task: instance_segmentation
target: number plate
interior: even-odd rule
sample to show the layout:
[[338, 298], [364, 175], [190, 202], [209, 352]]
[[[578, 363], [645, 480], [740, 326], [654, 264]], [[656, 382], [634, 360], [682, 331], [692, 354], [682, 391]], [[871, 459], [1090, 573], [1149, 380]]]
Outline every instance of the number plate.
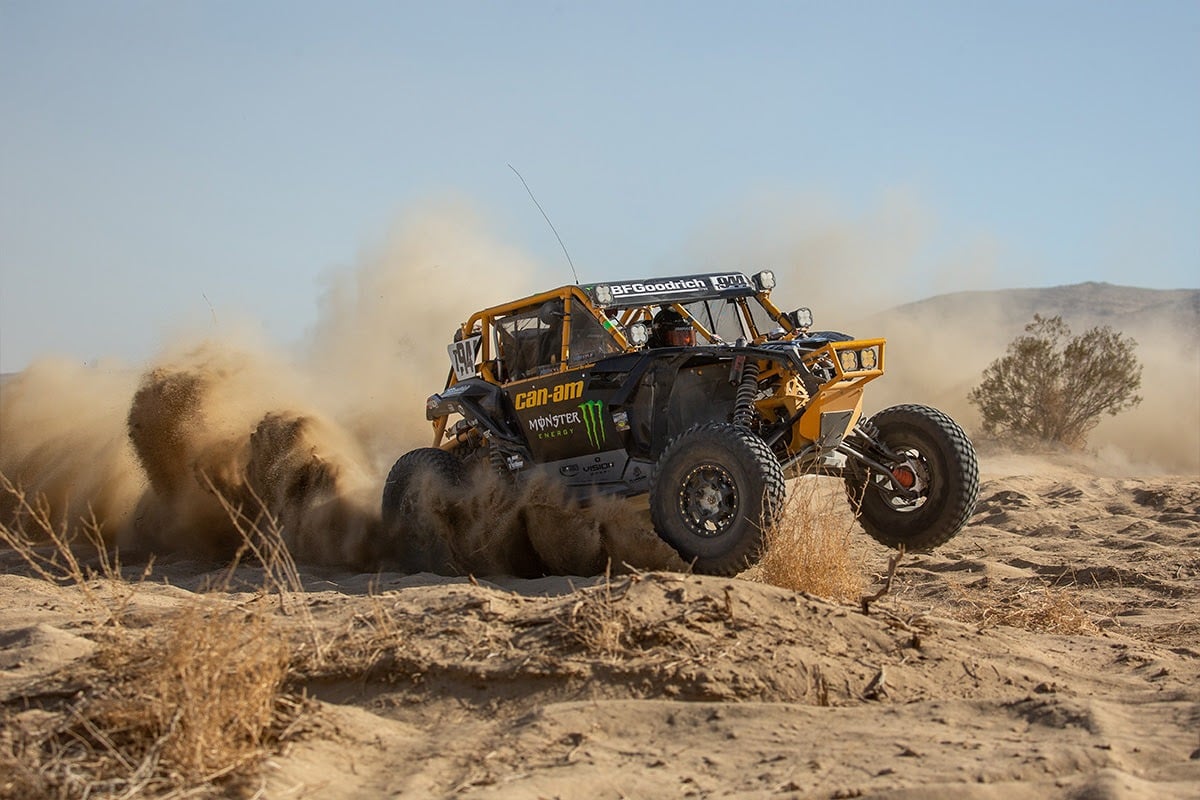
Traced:
[[447, 346], [453, 369], [458, 380], [463, 380], [476, 376], [476, 360], [479, 353], [482, 336], [478, 334]]

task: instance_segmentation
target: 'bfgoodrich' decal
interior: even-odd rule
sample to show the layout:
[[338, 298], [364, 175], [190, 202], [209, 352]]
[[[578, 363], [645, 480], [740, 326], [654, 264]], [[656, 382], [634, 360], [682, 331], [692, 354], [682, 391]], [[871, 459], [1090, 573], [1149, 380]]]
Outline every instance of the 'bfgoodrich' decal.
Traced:
[[613, 295], [618, 298], [637, 295], [679, 293], [708, 288], [708, 282], [703, 278], [694, 278], [690, 279], [671, 279], [663, 281], [645, 281], [610, 284]]

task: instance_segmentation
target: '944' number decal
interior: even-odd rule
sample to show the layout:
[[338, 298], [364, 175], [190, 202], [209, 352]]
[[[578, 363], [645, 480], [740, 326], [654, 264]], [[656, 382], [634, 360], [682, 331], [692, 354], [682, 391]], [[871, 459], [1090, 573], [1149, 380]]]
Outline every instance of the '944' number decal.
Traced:
[[476, 360], [480, 347], [482, 336], [477, 334], [449, 345], [448, 350], [453, 369], [458, 380], [463, 380], [473, 377], [476, 371]]

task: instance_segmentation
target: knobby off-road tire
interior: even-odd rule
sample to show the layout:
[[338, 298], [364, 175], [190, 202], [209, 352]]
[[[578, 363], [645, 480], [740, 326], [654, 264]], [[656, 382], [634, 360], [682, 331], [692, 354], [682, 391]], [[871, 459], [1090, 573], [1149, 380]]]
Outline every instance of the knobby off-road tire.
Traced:
[[973, 446], [963, 430], [948, 416], [934, 408], [918, 405], [901, 405], [884, 409], [870, 418], [869, 422], [878, 432], [878, 439], [892, 451], [904, 457], [904, 461], [884, 466], [900, 468], [902, 474], [906, 464], [915, 476], [919, 497], [915, 500], [907, 500], [890, 491], [886, 479], [874, 473], [846, 478], [847, 495], [860, 523], [869, 535], [881, 543], [894, 548], [904, 545], [907, 550], [930, 550], [950, 540], [960, 531], [973, 512], [979, 492], [978, 462]]
[[411, 572], [430, 571], [452, 575], [453, 556], [448, 543], [434, 531], [428, 531], [420, 524], [418, 503], [434, 501], [436, 493], [456, 492], [465, 480], [463, 465], [453, 453], [431, 447], [409, 451], [395, 462], [385, 482], [382, 497], [382, 521], [387, 538], [396, 542], [395, 553], [404, 569]]
[[757, 561], [762, 554], [764, 529], [771, 525], [782, 509], [786, 490], [783, 473], [778, 461], [764, 441], [750, 431], [724, 423], [705, 423], [691, 428], [672, 441], [664, 451], [656, 467], [650, 495], [651, 520], [658, 535], [678, 552], [699, 573], [731, 576]]

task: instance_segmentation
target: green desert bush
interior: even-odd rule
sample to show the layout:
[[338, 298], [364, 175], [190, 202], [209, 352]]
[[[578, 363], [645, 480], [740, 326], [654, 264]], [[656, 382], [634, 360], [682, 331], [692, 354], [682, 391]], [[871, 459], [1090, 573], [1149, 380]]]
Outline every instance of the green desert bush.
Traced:
[[1104, 414], [1115, 415], [1142, 402], [1136, 393], [1141, 383], [1142, 367], [1135, 354], [1136, 342], [1106, 327], [1095, 327], [1074, 338], [1061, 317], [1044, 318], [1036, 314], [1023, 335], [1010, 342], [1006, 354], [985, 369], [981, 383], [968, 394], [968, 400], [980, 409], [984, 434], [1025, 442], [1040, 442], [1069, 447], [1080, 447]]

